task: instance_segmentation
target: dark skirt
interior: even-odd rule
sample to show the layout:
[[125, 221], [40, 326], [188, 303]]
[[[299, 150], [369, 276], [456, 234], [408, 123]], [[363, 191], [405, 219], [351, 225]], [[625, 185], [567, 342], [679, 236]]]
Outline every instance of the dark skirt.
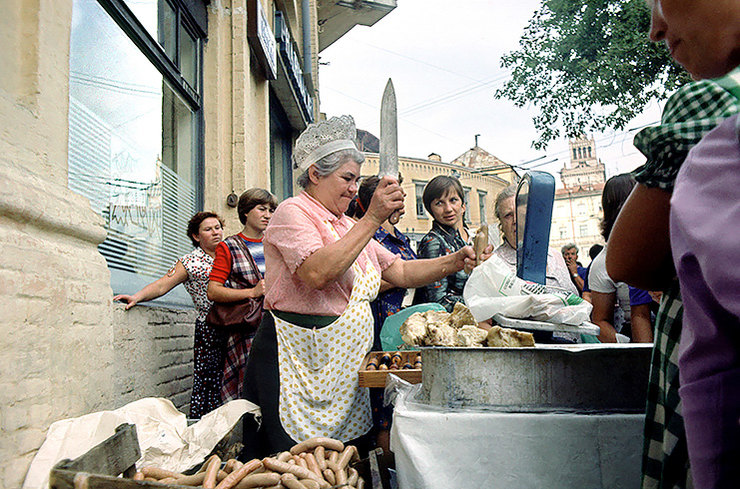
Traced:
[[194, 336], [193, 380], [192, 395], [190, 405], [190, 418], [198, 419], [221, 405], [221, 389], [224, 367], [226, 340], [226, 336], [219, 332], [216, 328], [201, 321], [196, 321]]
[[279, 418], [279, 379], [277, 339], [274, 319], [270, 311], [265, 311], [262, 321], [253, 339], [247, 362], [243, 391], [245, 398], [261, 408], [262, 416], [259, 430], [255, 430], [245, 426], [244, 441], [245, 448], [241, 458], [247, 459], [264, 457], [282, 451], [288, 450], [296, 443], [283, 428]]

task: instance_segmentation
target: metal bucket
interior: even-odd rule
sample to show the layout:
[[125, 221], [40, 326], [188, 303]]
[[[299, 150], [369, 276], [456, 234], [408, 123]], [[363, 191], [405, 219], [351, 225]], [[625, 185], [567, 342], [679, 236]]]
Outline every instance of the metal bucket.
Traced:
[[618, 412], [635, 413], [644, 412], [652, 344], [584, 344], [580, 345], [539, 345], [529, 348], [472, 348], [440, 347], [422, 348], [422, 387], [419, 400], [435, 405], [454, 408], [471, 407], [517, 412], [565, 411], [572, 412]]

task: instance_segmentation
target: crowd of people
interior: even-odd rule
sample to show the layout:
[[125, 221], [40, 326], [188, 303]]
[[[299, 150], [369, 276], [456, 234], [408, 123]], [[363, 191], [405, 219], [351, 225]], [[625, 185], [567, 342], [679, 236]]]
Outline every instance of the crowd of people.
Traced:
[[[301, 193], [280, 203], [266, 189], [249, 189], [240, 197], [237, 210], [243, 230], [223, 240], [223, 220], [215, 213], [201, 212], [193, 216], [186, 231], [196, 249], [180, 258], [166, 275], [135, 294], [115, 296], [129, 307], [163, 295], [182, 282], [191, 295], [197, 311], [191, 416], [197, 418], [232, 398], [246, 398], [261, 407], [262, 422], [248, 444], [251, 458], [281, 451], [306, 438], [325, 435], [367, 448], [377, 443], [386, 447], [390, 413], [378, 406], [379, 399], [358, 386], [357, 370], [367, 351], [379, 348], [379, 335], [385, 319], [412, 302], [436, 303], [450, 311], [463, 300], [462, 290], [476, 259], [464, 221], [464, 190], [456, 177], [437, 176], [424, 187], [423, 205], [434, 221], [416, 249], [394, 224], [405, 206], [401, 178], [360, 177], [364, 156], [355, 145], [356, 131], [352, 117], [344, 116], [310, 125], [296, 141], [293, 157]], [[610, 177], [602, 194], [602, 233], [606, 246], [590, 248], [591, 264], [583, 268], [574, 243], [547, 253], [546, 285], [581, 295], [593, 305], [591, 320], [600, 327], [600, 342], [653, 342], [643, 455], [642, 488], [730, 488], [740, 480], [740, 270], [737, 265], [740, 252], [740, 121], [740, 2], [729, 0], [652, 0], [651, 39], [668, 43], [672, 56], [698, 80], [685, 86], [667, 101], [660, 124], [638, 132], [634, 144], [646, 155], [647, 163], [633, 173]], [[491, 243], [480, 259], [495, 255], [512, 267], [516, 267], [516, 186], [509, 186], [496, 197], [494, 213], [500, 223], [501, 243]], [[208, 323], [209, 307], [247, 300], [257, 301], [261, 311], [257, 327], [230, 330]], [[564, 336], [554, 342], [578, 341]]]

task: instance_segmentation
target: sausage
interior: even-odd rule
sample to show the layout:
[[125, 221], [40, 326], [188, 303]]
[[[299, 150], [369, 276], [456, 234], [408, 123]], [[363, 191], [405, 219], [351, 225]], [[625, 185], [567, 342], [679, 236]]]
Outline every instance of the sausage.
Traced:
[[137, 471], [132, 478], [133, 480], [137, 480], [140, 481], [144, 480], [145, 476], [142, 472], [138, 471]]
[[203, 483], [204, 489], [214, 489], [216, 485], [217, 477], [221, 462], [220, 457], [213, 455], [207, 463], [207, 466], [205, 470], [205, 477]]
[[262, 460], [265, 467], [271, 470], [282, 473], [291, 473], [299, 478], [304, 478], [316, 480], [320, 483], [326, 481], [320, 480], [318, 476], [306, 468], [301, 467], [297, 465], [293, 465], [284, 462], [280, 462], [275, 459], [269, 457]]
[[476, 266], [482, 263], [481, 257], [488, 245], [488, 239], [489, 241], [488, 232], [488, 228], [487, 224], [482, 224], [476, 233], [473, 241], [473, 245], [476, 257]]
[[349, 463], [350, 459], [352, 458], [353, 454], [356, 449], [357, 448], [349, 444], [344, 450], [339, 457], [337, 463], [338, 469], [345, 469]]
[[359, 474], [357, 470], [355, 468], [349, 467], [348, 472], [347, 482], [350, 486], [354, 486], [356, 485], [359, 478]]
[[232, 458], [227, 461], [224, 466], [223, 469], [225, 472], [230, 473], [234, 470], [238, 469], [239, 468], [243, 465], [242, 462]]
[[316, 481], [311, 479], [301, 479], [300, 482], [304, 485], [306, 489], [321, 489], [321, 488], [320, 484]]
[[340, 469], [336, 471], [335, 470], [336, 485], [340, 485], [347, 484], [347, 474], [345, 470], [344, 469]]
[[173, 483], [177, 481], [177, 479], [173, 477], [165, 477], [167, 478], [160, 479], [158, 482], [162, 484], [169, 484]]
[[326, 437], [315, 437], [310, 439], [309, 439], [295, 445], [290, 449], [290, 453], [294, 455], [303, 452], [312, 450], [317, 447], [320, 446], [340, 452], [344, 449], [344, 444], [339, 440]]
[[142, 467], [141, 471], [144, 476], [147, 477], [153, 478], [158, 480], [166, 478], [177, 478], [182, 476], [183, 474], [167, 470], [157, 467], [152, 466]]
[[292, 458], [291, 453], [287, 451], [283, 451], [285, 452], [282, 452], [276, 457], [278, 461], [285, 462]]
[[197, 486], [202, 485], [203, 481], [205, 477], [205, 472], [200, 472], [195, 474], [186, 476], [179, 477], [176, 481], [177, 485], [182, 485]]
[[364, 489], [365, 484], [364, 480], [365, 479], [359, 478], [357, 482], [356, 489]]
[[323, 474], [326, 481], [328, 481], [331, 485], [335, 485], [336, 483], [336, 479], [333, 471], [329, 468], [326, 468], [328, 469], [323, 470]]
[[216, 487], [216, 489], [231, 489], [235, 486], [246, 476], [250, 473], [263, 465], [261, 461], [257, 459], [253, 459], [243, 465], [238, 469], [227, 475]]
[[288, 489], [307, 489], [293, 474], [286, 473], [281, 476], [280, 483]]
[[308, 467], [307, 463], [305, 459], [301, 457], [297, 457], [296, 459], [295, 457], [296, 464], [301, 467], [308, 469]]
[[244, 477], [235, 487], [237, 489], [250, 489], [260, 487], [276, 485], [280, 483], [281, 474], [273, 473], [262, 473], [260, 474], [250, 474]]
[[319, 468], [322, 471], [327, 468], [326, 465], [325, 453], [325, 449], [323, 446], [319, 446], [315, 449], [313, 454], [315, 458]]
[[317, 476], [322, 477], [321, 470], [315, 457], [313, 453], [307, 453], [305, 459], [308, 469], [315, 473]]
[[339, 452], [337, 451], [332, 451], [329, 456], [327, 460], [330, 461], [331, 461], [336, 463], [338, 459], [339, 456]]

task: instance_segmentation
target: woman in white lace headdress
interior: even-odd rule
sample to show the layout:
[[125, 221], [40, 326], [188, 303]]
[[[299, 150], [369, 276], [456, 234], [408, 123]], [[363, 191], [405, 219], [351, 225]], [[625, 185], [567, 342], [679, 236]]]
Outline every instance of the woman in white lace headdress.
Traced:
[[473, 264], [475, 256], [470, 246], [447, 256], [429, 260], [403, 261], [372, 239], [376, 230], [393, 212], [404, 207], [404, 194], [396, 179], [386, 177], [381, 180], [364, 216], [356, 221], [343, 214], [355, 196], [364, 156], [355, 146], [356, 129], [352, 117], [342, 116], [311, 125], [297, 140], [293, 154], [294, 166], [300, 173], [297, 182], [304, 190], [278, 206], [265, 233], [264, 246], [266, 265], [270, 272], [266, 278], [265, 317], [255, 336], [247, 367], [246, 398], [262, 407], [260, 444], [247, 443], [258, 456], [288, 449], [296, 442], [315, 436], [326, 436], [345, 441], [358, 440], [362, 443], [372, 424], [368, 392], [358, 386], [357, 371], [373, 340], [373, 319], [369, 303], [377, 296], [381, 278], [398, 287], [416, 287], [430, 283]]

